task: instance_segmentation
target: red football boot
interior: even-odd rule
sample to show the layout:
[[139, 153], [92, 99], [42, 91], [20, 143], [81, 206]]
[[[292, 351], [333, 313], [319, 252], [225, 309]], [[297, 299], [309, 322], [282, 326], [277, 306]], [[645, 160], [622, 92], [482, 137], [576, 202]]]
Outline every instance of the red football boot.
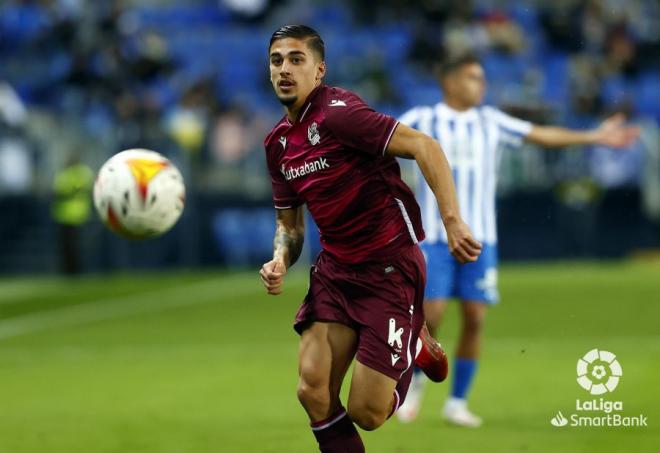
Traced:
[[448, 374], [449, 366], [446, 354], [442, 347], [430, 334], [425, 323], [420, 332], [417, 344], [417, 354], [415, 360], [415, 364], [420, 367], [430, 380], [434, 382], [441, 382], [445, 380]]

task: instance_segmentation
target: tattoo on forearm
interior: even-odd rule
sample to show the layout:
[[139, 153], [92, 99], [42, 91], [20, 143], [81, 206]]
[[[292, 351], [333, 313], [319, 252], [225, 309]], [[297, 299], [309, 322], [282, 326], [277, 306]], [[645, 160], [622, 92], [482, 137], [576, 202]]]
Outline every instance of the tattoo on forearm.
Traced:
[[275, 234], [274, 241], [274, 251], [282, 253], [285, 258], [288, 254], [288, 260], [287, 267], [292, 266], [298, 259], [302, 250], [304, 239], [304, 235], [297, 233], [297, 232], [283, 228], [278, 228]]

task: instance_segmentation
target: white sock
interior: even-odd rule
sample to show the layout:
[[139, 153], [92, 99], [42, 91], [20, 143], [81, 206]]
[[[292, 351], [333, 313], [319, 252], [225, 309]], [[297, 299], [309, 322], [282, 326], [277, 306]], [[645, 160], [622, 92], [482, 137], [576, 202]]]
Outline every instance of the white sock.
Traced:
[[446, 404], [447, 407], [456, 408], [460, 408], [462, 409], [467, 407], [467, 399], [452, 397], [451, 396], [447, 399]]

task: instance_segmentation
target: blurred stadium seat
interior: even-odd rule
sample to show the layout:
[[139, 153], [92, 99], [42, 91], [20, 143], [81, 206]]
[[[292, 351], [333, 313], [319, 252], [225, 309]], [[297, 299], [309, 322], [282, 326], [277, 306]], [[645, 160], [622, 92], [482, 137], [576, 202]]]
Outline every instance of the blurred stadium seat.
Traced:
[[[187, 163], [191, 200], [198, 194], [219, 200], [230, 199], [237, 193], [265, 207], [269, 205], [267, 177], [262, 158], [261, 139], [282, 112], [268, 85], [266, 50], [270, 34], [283, 20], [308, 22], [322, 31], [327, 45], [328, 82], [355, 90], [376, 108], [396, 116], [415, 104], [435, 104], [441, 96], [431, 69], [440, 56], [459, 48], [472, 50], [482, 58], [489, 81], [488, 99], [533, 120], [590, 126], [612, 110], [622, 110], [652, 129], [660, 119], [659, 41], [652, 31], [660, 13], [652, 0], [635, 0], [623, 17], [615, 11], [536, 5], [521, 1], [507, 2], [498, 7], [487, 1], [476, 1], [461, 12], [446, 5], [426, 10], [422, 4], [385, 3], [376, 10], [367, 1], [320, 1], [313, 7], [302, 2], [267, 1], [249, 15], [232, 7], [231, 2], [167, 0], [92, 3], [83, 8], [78, 2], [8, 1], [0, 5], [0, 77], [17, 93], [30, 114], [18, 128], [0, 120], [0, 126], [26, 143], [35, 181], [21, 196], [33, 199], [35, 205], [47, 203], [50, 178], [70, 154], [78, 154], [94, 168], [119, 149], [132, 146], [156, 147], [163, 153]], [[501, 185], [506, 188], [501, 200], [503, 206], [515, 195], [541, 191], [552, 204], [554, 186], [573, 175], [563, 172], [582, 157], [544, 158], [539, 150], [530, 148], [515, 157], [504, 152]], [[210, 139], [218, 119], [239, 107], [250, 135], [246, 149], [236, 162], [227, 163], [217, 158]], [[196, 111], [206, 138], [200, 150], [186, 150], [175, 141], [166, 119], [179, 110]], [[231, 264], [240, 258], [218, 246], [214, 255], [197, 264]], [[645, 186], [641, 181], [620, 189], [638, 194]], [[247, 222], [267, 221], [238, 211], [232, 213]], [[514, 231], [522, 226], [503, 214], [501, 222]], [[229, 245], [240, 243], [218, 229], [216, 236]], [[267, 241], [244, 241], [247, 247], [270, 247]], [[192, 219], [208, 218], [196, 214], [193, 201], [185, 214]], [[103, 247], [112, 254], [115, 238], [103, 238]], [[0, 255], [14, 238], [0, 238]], [[94, 221], [87, 234], [97, 237], [100, 225]], [[549, 256], [538, 249], [525, 258]], [[568, 34], [563, 24], [569, 23], [578, 28]], [[0, 180], [0, 198], [9, 196]], [[2, 218], [0, 228], [9, 228], [9, 218]], [[579, 168], [589, 168], [587, 154]], [[659, 147], [658, 143], [644, 142], [643, 147]], [[4, 263], [0, 270], [11, 271], [13, 266]], [[171, 235], [186, 234], [179, 227]], [[639, 222], [651, 222], [642, 215]]]

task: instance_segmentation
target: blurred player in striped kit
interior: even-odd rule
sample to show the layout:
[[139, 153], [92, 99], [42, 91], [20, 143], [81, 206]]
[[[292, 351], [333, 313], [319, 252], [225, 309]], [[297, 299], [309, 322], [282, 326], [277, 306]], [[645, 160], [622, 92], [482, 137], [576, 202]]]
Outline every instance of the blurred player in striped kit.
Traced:
[[[600, 144], [612, 147], [626, 147], [632, 144], [639, 134], [639, 127], [624, 126], [622, 117], [614, 116], [604, 121], [596, 130], [578, 131], [552, 126], [540, 126], [512, 117], [493, 107], [481, 106], [486, 86], [484, 70], [478, 59], [471, 55], [464, 55], [447, 61], [438, 73], [445, 101], [429, 106], [420, 106], [407, 111], [399, 121], [437, 139], [444, 150], [453, 172], [462, 216], [476, 237], [483, 245], [482, 253], [476, 262], [461, 265], [451, 255], [448, 249], [446, 233], [432, 192], [421, 177], [417, 177], [416, 197], [421, 207], [424, 227], [428, 237], [422, 247], [427, 263], [427, 280], [424, 308], [426, 322], [432, 335], [436, 335], [449, 299], [456, 298], [461, 302], [462, 326], [454, 362], [451, 394], [443, 409], [443, 417], [451, 424], [478, 428], [482, 420], [467, 409], [467, 396], [476, 372], [480, 348], [482, 327], [487, 307], [498, 302], [497, 277], [497, 241], [495, 200], [498, 146], [504, 141], [516, 144], [523, 140], [546, 147], [562, 147], [570, 145]], [[402, 422], [413, 421], [418, 414], [425, 380], [423, 374], [416, 372], [410, 387], [407, 400], [397, 413]]]

